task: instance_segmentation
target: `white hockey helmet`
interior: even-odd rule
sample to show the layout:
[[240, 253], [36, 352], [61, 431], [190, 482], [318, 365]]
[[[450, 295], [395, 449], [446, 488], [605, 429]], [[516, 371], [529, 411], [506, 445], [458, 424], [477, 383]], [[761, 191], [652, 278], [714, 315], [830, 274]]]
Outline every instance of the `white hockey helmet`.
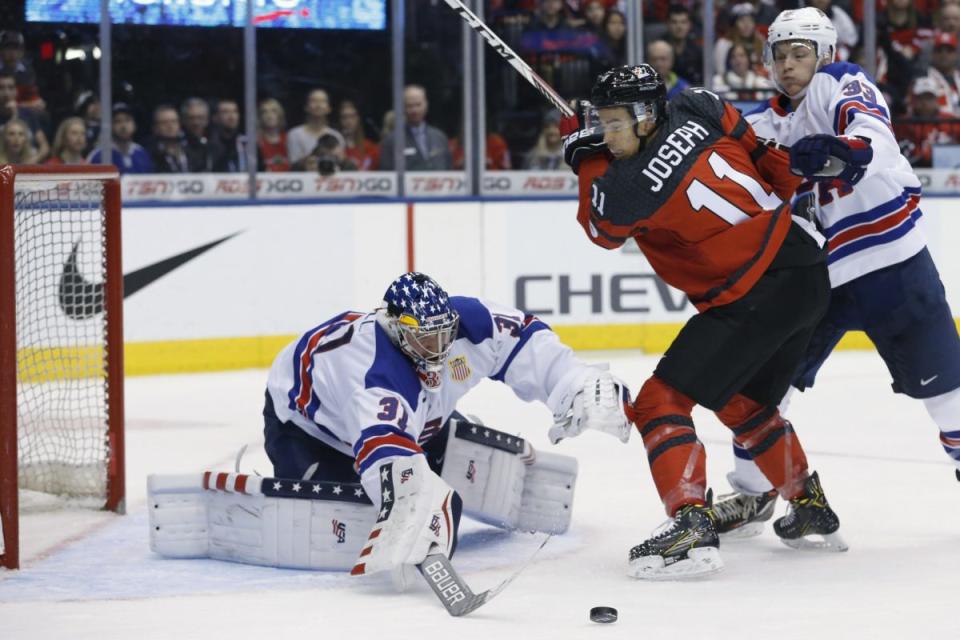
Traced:
[[[806, 7], [795, 10], [786, 10], [780, 13], [768, 29], [767, 39], [764, 48], [763, 60], [777, 89], [786, 94], [779, 82], [774, 69], [774, 53], [776, 44], [785, 41], [805, 41], [811, 43], [818, 59], [817, 68], [835, 61], [837, 45], [837, 32], [829, 17], [820, 9], [813, 7]], [[806, 91], [805, 87], [799, 94], [791, 97], [795, 98], [802, 97]]]

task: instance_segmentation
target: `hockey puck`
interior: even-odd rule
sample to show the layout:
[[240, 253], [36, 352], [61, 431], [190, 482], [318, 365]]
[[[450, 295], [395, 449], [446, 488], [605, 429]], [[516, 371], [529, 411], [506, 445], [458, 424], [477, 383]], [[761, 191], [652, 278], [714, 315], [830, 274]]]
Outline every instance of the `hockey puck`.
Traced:
[[596, 623], [612, 623], [617, 621], [618, 617], [617, 609], [606, 606], [597, 606], [590, 609], [590, 620]]

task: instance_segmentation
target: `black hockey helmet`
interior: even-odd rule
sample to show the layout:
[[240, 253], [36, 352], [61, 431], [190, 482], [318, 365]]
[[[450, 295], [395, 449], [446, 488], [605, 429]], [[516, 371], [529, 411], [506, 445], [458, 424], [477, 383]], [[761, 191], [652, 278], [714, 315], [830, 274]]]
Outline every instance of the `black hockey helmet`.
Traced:
[[638, 65], [616, 67], [601, 74], [597, 79], [591, 91], [591, 104], [592, 110], [617, 106], [624, 106], [635, 116], [638, 122], [651, 119], [658, 123], [666, 114], [666, 85], [660, 74], [651, 66], [647, 64]]

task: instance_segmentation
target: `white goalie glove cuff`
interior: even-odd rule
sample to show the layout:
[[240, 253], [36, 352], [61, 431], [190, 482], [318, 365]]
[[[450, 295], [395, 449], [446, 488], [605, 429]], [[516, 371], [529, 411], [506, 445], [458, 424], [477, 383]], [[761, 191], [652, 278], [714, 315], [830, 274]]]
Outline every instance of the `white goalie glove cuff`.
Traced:
[[577, 436], [587, 429], [593, 429], [612, 435], [624, 443], [628, 442], [632, 428], [630, 421], [626, 414], [625, 407], [631, 400], [631, 394], [625, 383], [608, 372], [605, 364], [602, 368], [596, 367], [590, 368], [579, 380], [573, 379], [568, 390], [562, 396], [554, 411], [554, 424], [547, 434], [554, 445], [564, 438]]

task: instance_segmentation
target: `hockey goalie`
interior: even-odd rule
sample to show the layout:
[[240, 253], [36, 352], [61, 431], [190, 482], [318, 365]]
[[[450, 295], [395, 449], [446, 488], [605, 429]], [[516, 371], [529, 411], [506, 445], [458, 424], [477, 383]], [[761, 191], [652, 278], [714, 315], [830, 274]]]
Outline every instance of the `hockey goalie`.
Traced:
[[470, 297], [451, 297], [430, 277], [413, 271], [396, 279], [387, 289], [382, 306], [371, 313], [345, 312], [304, 333], [277, 356], [269, 373], [263, 413], [265, 444], [275, 478], [213, 472], [185, 476], [153, 475], [148, 480], [152, 550], [166, 557], [207, 557], [278, 567], [348, 571], [357, 576], [386, 571], [404, 587], [413, 568], [434, 552], [449, 557], [455, 552], [460, 513], [504, 529], [561, 533], [569, 527], [578, 468], [571, 456], [534, 450], [526, 440], [468, 419], [454, 410], [460, 397], [486, 377], [507, 384], [521, 400], [543, 402], [553, 411], [552, 443], [594, 428], [626, 442], [632, 429], [624, 409], [631, 396], [624, 384], [602, 368], [581, 363], [543, 322], [518, 310]]

